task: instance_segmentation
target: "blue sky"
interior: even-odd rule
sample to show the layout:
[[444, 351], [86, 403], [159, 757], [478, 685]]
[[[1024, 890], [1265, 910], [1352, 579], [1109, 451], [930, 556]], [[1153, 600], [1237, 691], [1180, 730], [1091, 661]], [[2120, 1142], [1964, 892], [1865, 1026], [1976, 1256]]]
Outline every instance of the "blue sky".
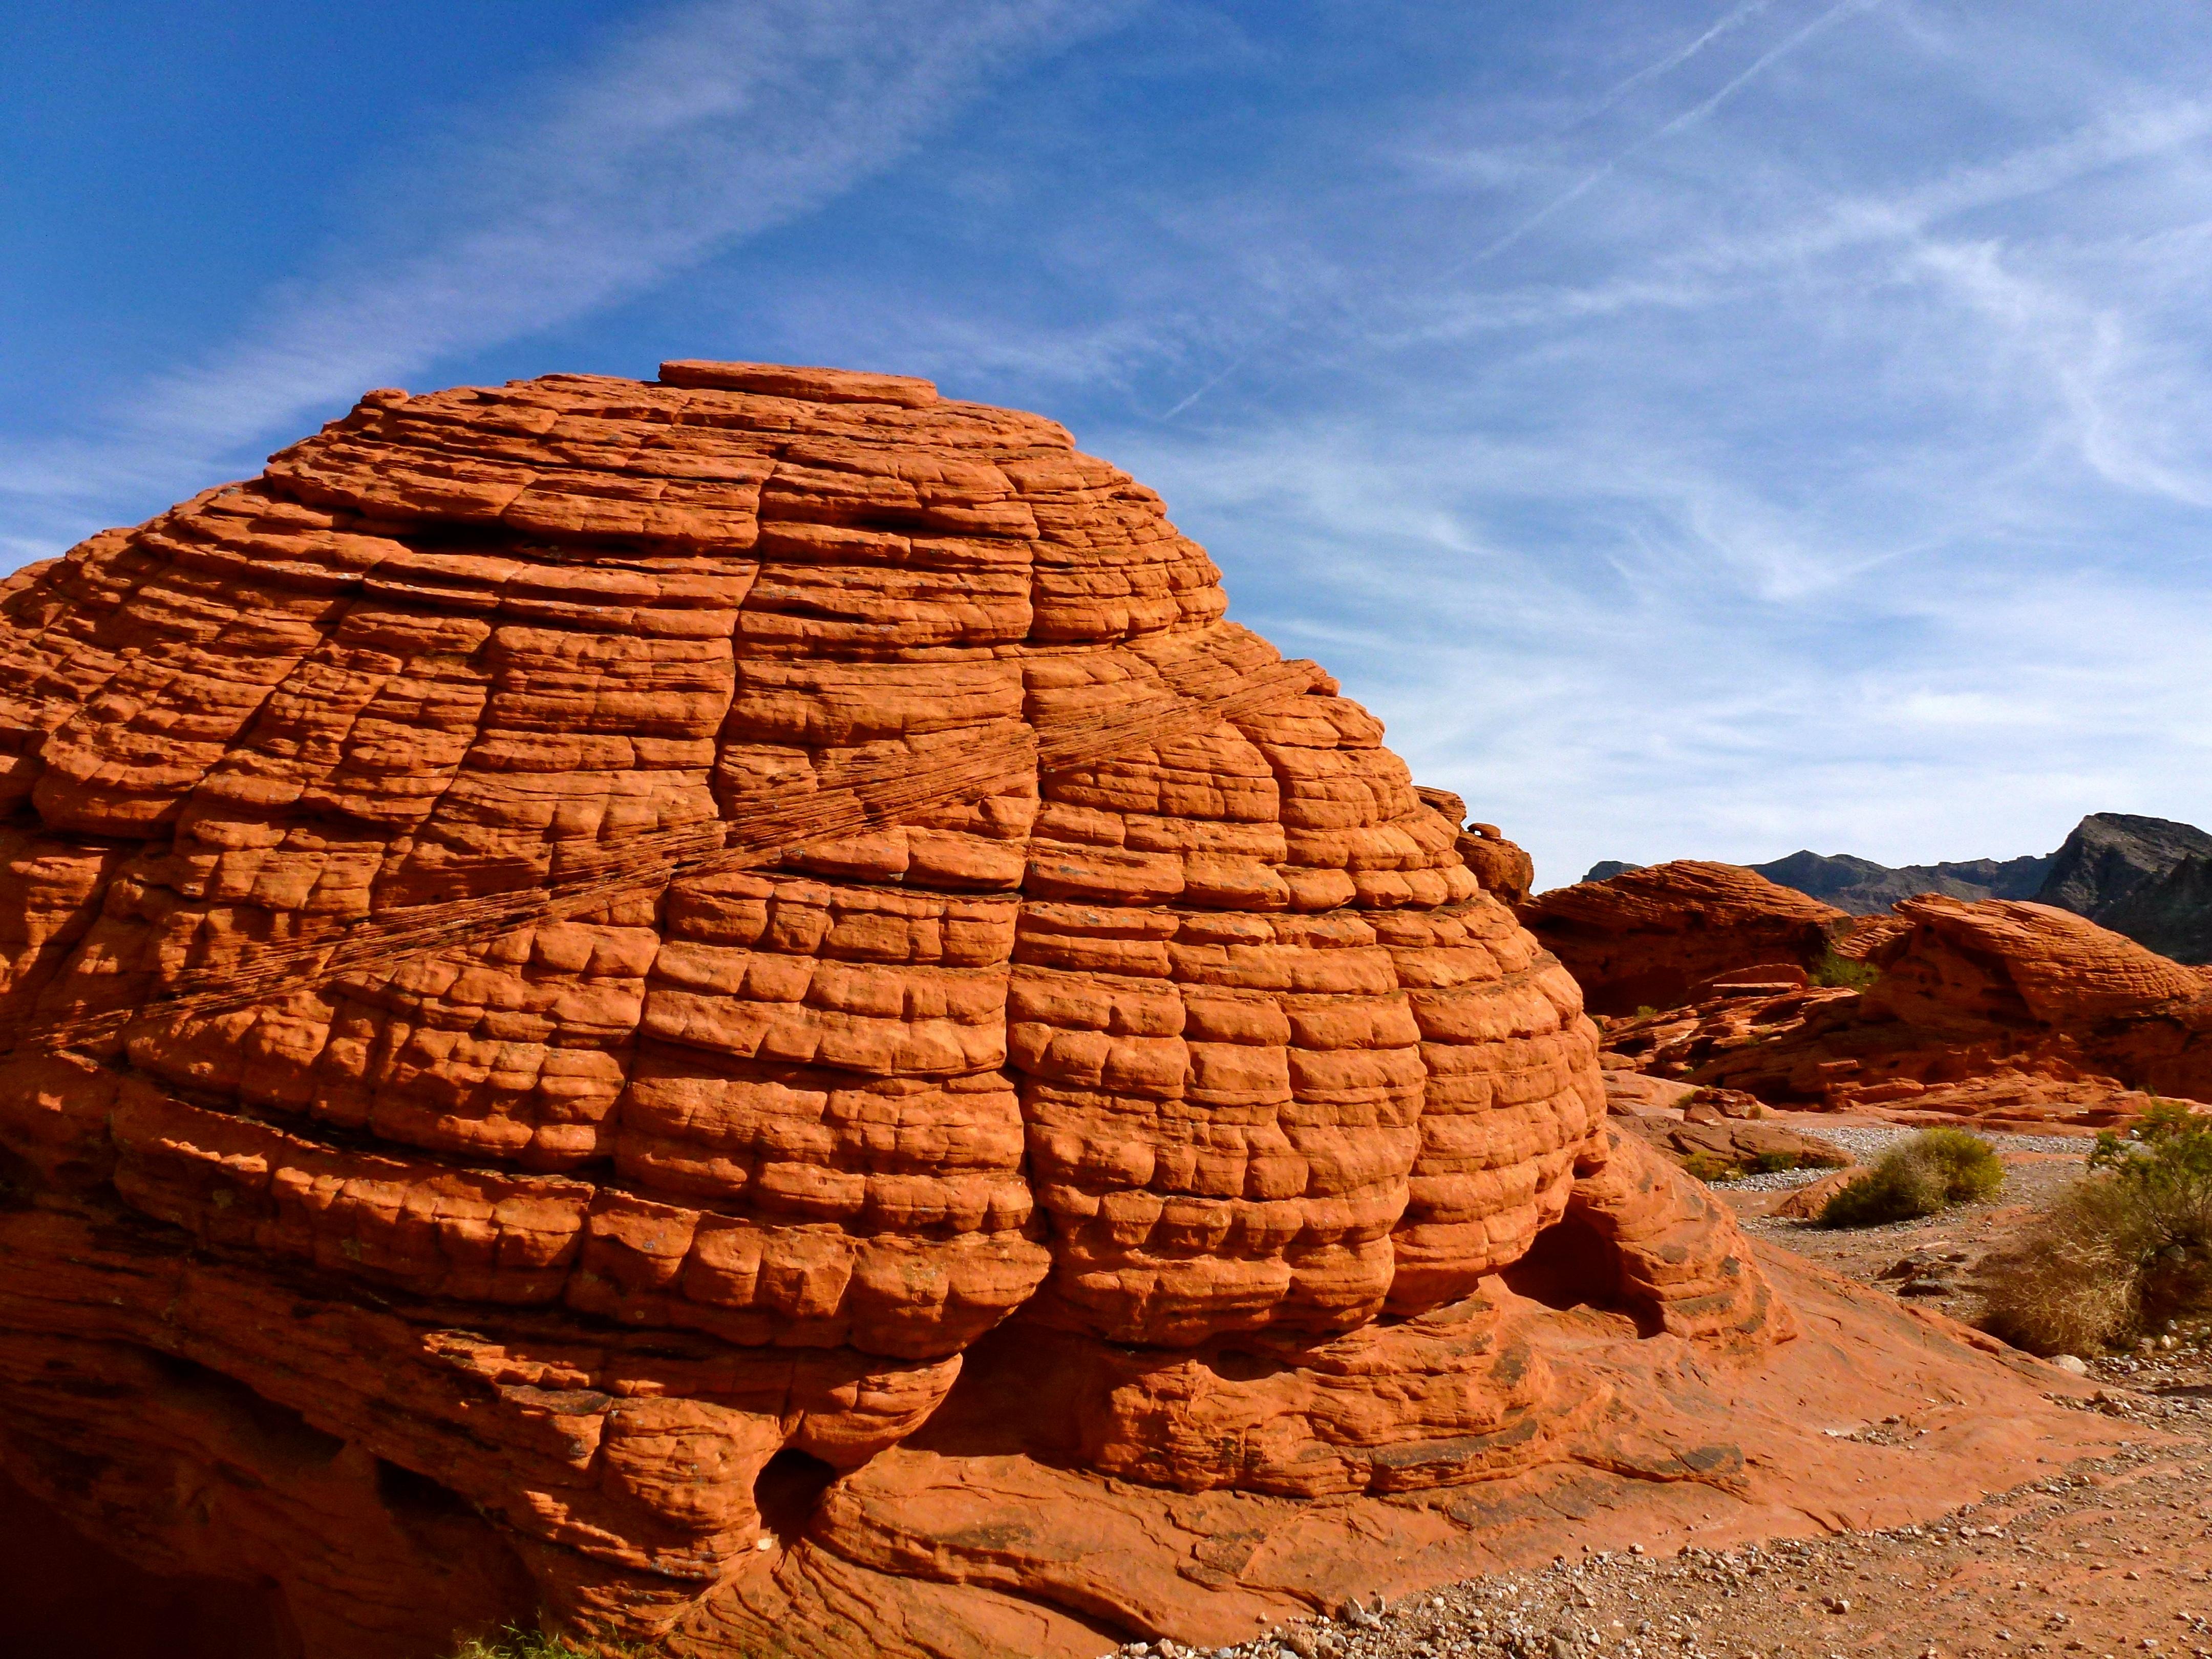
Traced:
[[233, 476], [378, 384], [425, 387], [573, 369], [647, 375], [664, 356], [767, 358], [925, 374], [955, 394], [1044, 410], [1155, 487], [1227, 571], [1235, 617], [1335, 670], [1416, 767], [1531, 847], [1547, 886], [1602, 857], [1765, 859], [1805, 846], [1899, 862], [2048, 850], [2091, 809], [2212, 821], [2212, 13], [2197, 3], [1776, 0], [1715, 3], [1143, 3], [1141, 0], [471, 0], [355, 6], [0, 3], [0, 566], [13, 567]]

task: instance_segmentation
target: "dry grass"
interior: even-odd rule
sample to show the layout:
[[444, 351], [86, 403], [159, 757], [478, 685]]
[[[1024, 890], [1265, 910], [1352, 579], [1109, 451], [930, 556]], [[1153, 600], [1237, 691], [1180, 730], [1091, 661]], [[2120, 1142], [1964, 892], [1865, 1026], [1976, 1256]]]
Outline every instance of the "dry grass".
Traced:
[[561, 1636], [512, 1626], [489, 1638], [471, 1638], [456, 1650], [452, 1659], [603, 1659], [603, 1656], [616, 1655], [643, 1659], [644, 1650], [624, 1646], [580, 1645]]
[[1990, 1143], [1963, 1130], [1934, 1127], [1914, 1135], [1888, 1150], [1872, 1169], [1833, 1194], [1820, 1214], [1820, 1224], [1832, 1227], [1874, 1225], [1936, 1214], [1948, 1204], [1980, 1199], [1993, 1194], [2002, 1183], [2003, 1168]]
[[1881, 978], [1881, 970], [1870, 963], [1842, 956], [1831, 947], [1808, 971], [1809, 983], [1819, 987], [1863, 990], [1869, 988]]
[[2101, 1134], [2091, 1175], [2073, 1186], [2038, 1217], [2018, 1248], [1985, 1261], [1983, 1274], [1989, 1328], [2020, 1346], [2044, 1353], [2088, 1353], [2138, 1338], [2174, 1317], [2212, 1307], [2212, 1122], [2167, 1104], [2154, 1107], [2128, 1138]]

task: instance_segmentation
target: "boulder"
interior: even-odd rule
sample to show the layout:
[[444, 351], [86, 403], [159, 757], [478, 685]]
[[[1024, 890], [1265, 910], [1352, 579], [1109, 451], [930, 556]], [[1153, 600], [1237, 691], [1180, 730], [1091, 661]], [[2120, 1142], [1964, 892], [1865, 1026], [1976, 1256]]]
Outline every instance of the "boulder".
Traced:
[[[942, 400], [926, 381], [774, 366], [678, 363], [652, 384], [577, 375], [416, 396], [380, 391], [266, 470], [15, 578], [0, 609], [0, 700], [9, 720], [0, 1127], [28, 1205], [0, 1214], [0, 1387], [16, 1400], [0, 1459], [36, 1501], [143, 1516], [114, 1547], [168, 1565], [185, 1558], [157, 1494], [204, 1462], [253, 1471], [220, 1512], [240, 1574], [279, 1583], [319, 1653], [422, 1645], [387, 1607], [389, 1580], [489, 1560], [456, 1614], [520, 1598], [610, 1632], [659, 1632], [732, 1573], [865, 1522], [850, 1480], [928, 1425], [963, 1423], [999, 1386], [963, 1362], [993, 1332], [1068, 1381], [1024, 1435], [1095, 1479], [1312, 1495], [1454, 1484], [1540, 1459], [1582, 1409], [1503, 1345], [1496, 1280], [1607, 1166], [1595, 1036], [1572, 981], [1483, 890], [1367, 712], [1224, 616], [1218, 573], [1146, 489], [1037, 416]], [[1692, 1255], [1736, 1276], [1692, 1322], [1715, 1342], [1770, 1339], [1765, 1289], [1718, 1218]], [[284, 1425], [321, 1474], [274, 1480], [221, 1437], [213, 1398]], [[412, 1568], [386, 1490], [446, 1504], [469, 1539]], [[1208, 1413], [1272, 1425], [1225, 1462]], [[352, 1518], [308, 1550], [286, 1543], [308, 1509]], [[102, 1447], [107, 1487], [55, 1473]], [[1201, 1409], [1189, 1368], [1234, 1378]]]
[[1505, 837], [1496, 825], [1473, 823], [1456, 840], [1455, 848], [1466, 866], [1475, 874], [1486, 890], [1507, 906], [1516, 906], [1528, 900], [1535, 877], [1533, 859], [1524, 849]]
[[1484, 890], [1510, 908], [1528, 899], [1534, 878], [1533, 859], [1525, 850], [1504, 837], [1497, 825], [1480, 823], [1468, 823], [1465, 800], [1455, 793], [1418, 785], [1415, 791], [1425, 805], [1445, 817], [1457, 834], [1455, 847], [1464, 863], [1483, 884]]
[[1689, 1001], [1696, 988], [1755, 966], [1775, 964], [1801, 972], [1820, 962], [1848, 919], [1839, 911], [1735, 866], [1697, 860], [1679, 860], [1545, 893], [1516, 908], [1522, 925], [1561, 960], [1582, 988], [1588, 1006], [1595, 1013], [1626, 1015], [1641, 1007], [1667, 1008]]

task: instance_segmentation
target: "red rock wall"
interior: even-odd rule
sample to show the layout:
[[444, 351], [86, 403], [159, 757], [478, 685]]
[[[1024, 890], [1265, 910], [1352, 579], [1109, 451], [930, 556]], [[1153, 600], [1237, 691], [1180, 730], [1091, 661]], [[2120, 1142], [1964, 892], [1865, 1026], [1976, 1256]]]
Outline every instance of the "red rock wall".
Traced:
[[1517, 907], [1518, 920], [1569, 969], [1593, 1012], [1625, 1015], [1644, 1006], [1663, 1008], [1686, 1002], [1698, 987], [1718, 975], [1758, 964], [1791, 963], [1810, 967], [1830, 948], [1832, 935], [1849, 921], [1843, 913], [1739, 866], [1698, 860], [1677, 861], [1553, 890]]
[[2212, 990], [2199, 970], [2174, 963], [2076, 915], [2027, 902], [1991, 900], [1969, 902], [1929, 894], [1904, 901], [1844, 945], [1881, 973], [1869, 988], [1717, 994], [1693, 1008], [1609, 1025], [1607, 1042], [1649, 1070], [1753, 1092], [1770, 1102], [2008, 1118], [2113, 1122], [2148, 1103], [2140, 1091], [2212, 1103]]

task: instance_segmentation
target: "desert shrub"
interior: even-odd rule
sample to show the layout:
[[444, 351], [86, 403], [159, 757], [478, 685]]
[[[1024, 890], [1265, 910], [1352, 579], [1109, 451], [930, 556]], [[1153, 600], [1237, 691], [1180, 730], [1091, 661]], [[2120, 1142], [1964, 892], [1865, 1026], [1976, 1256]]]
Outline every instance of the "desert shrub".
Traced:
[[625, 1647], [607, 1648], [579, 1645], [560, 1636], [511, 1626], [487, 1638], [470, 1638], [455, 1652], [453, 1659], [599, 1659], [603, 1651], [629, 1655], [640, 1651]]
[[1686, 1172], [1698, 1181], [1709, 1182], [1732, 1178], [1739, 1173], [1737, 1166], [1714, 1152], [1701, 1150], [1692, 1153], [1682, 1160], [1681, 1166]]
[[1880, 969], [1869, 963], [1842, 956], [1831, 948], [1808, 970], [1811, 984], [1826, 988], [1863, 990], [1872, 986], [1881, 976]]
[[1762, 1174], [1785, 1172], [1798, 1169], [1803, 1161], [1801, 1154], [1792, 1152], [1769, 1152], [1756, 1154], [1750, 1162], [1751, 1173]]
[[2087, 1352], [2130, 1338], [2177, 1315], [2212, 1306], [2212, 1121], [2168, 1103], [2155, 1103], [2130, 1134], [2100, 1133], [2088, 1176], [2075, 1183], [2037, 1218], [2017, 1248], [1984, 1263], [1984, 1274], [1990, 1328], [2021, 1346], [2041, 1352]]
[[1832, 1227], [1874, 1225], [1936, 1214], [1948, 1204], [1980, 1199], [1994, 1194], [2003, 1181], [2003, 1166], [1988, 1141], [1956, 1128], [1935, 1128], [1921, 1132], [1890, 1148], [1867, 1173], [1850, 1182], [1831, 1196], [1820, 1216], [1820, 1224]]

